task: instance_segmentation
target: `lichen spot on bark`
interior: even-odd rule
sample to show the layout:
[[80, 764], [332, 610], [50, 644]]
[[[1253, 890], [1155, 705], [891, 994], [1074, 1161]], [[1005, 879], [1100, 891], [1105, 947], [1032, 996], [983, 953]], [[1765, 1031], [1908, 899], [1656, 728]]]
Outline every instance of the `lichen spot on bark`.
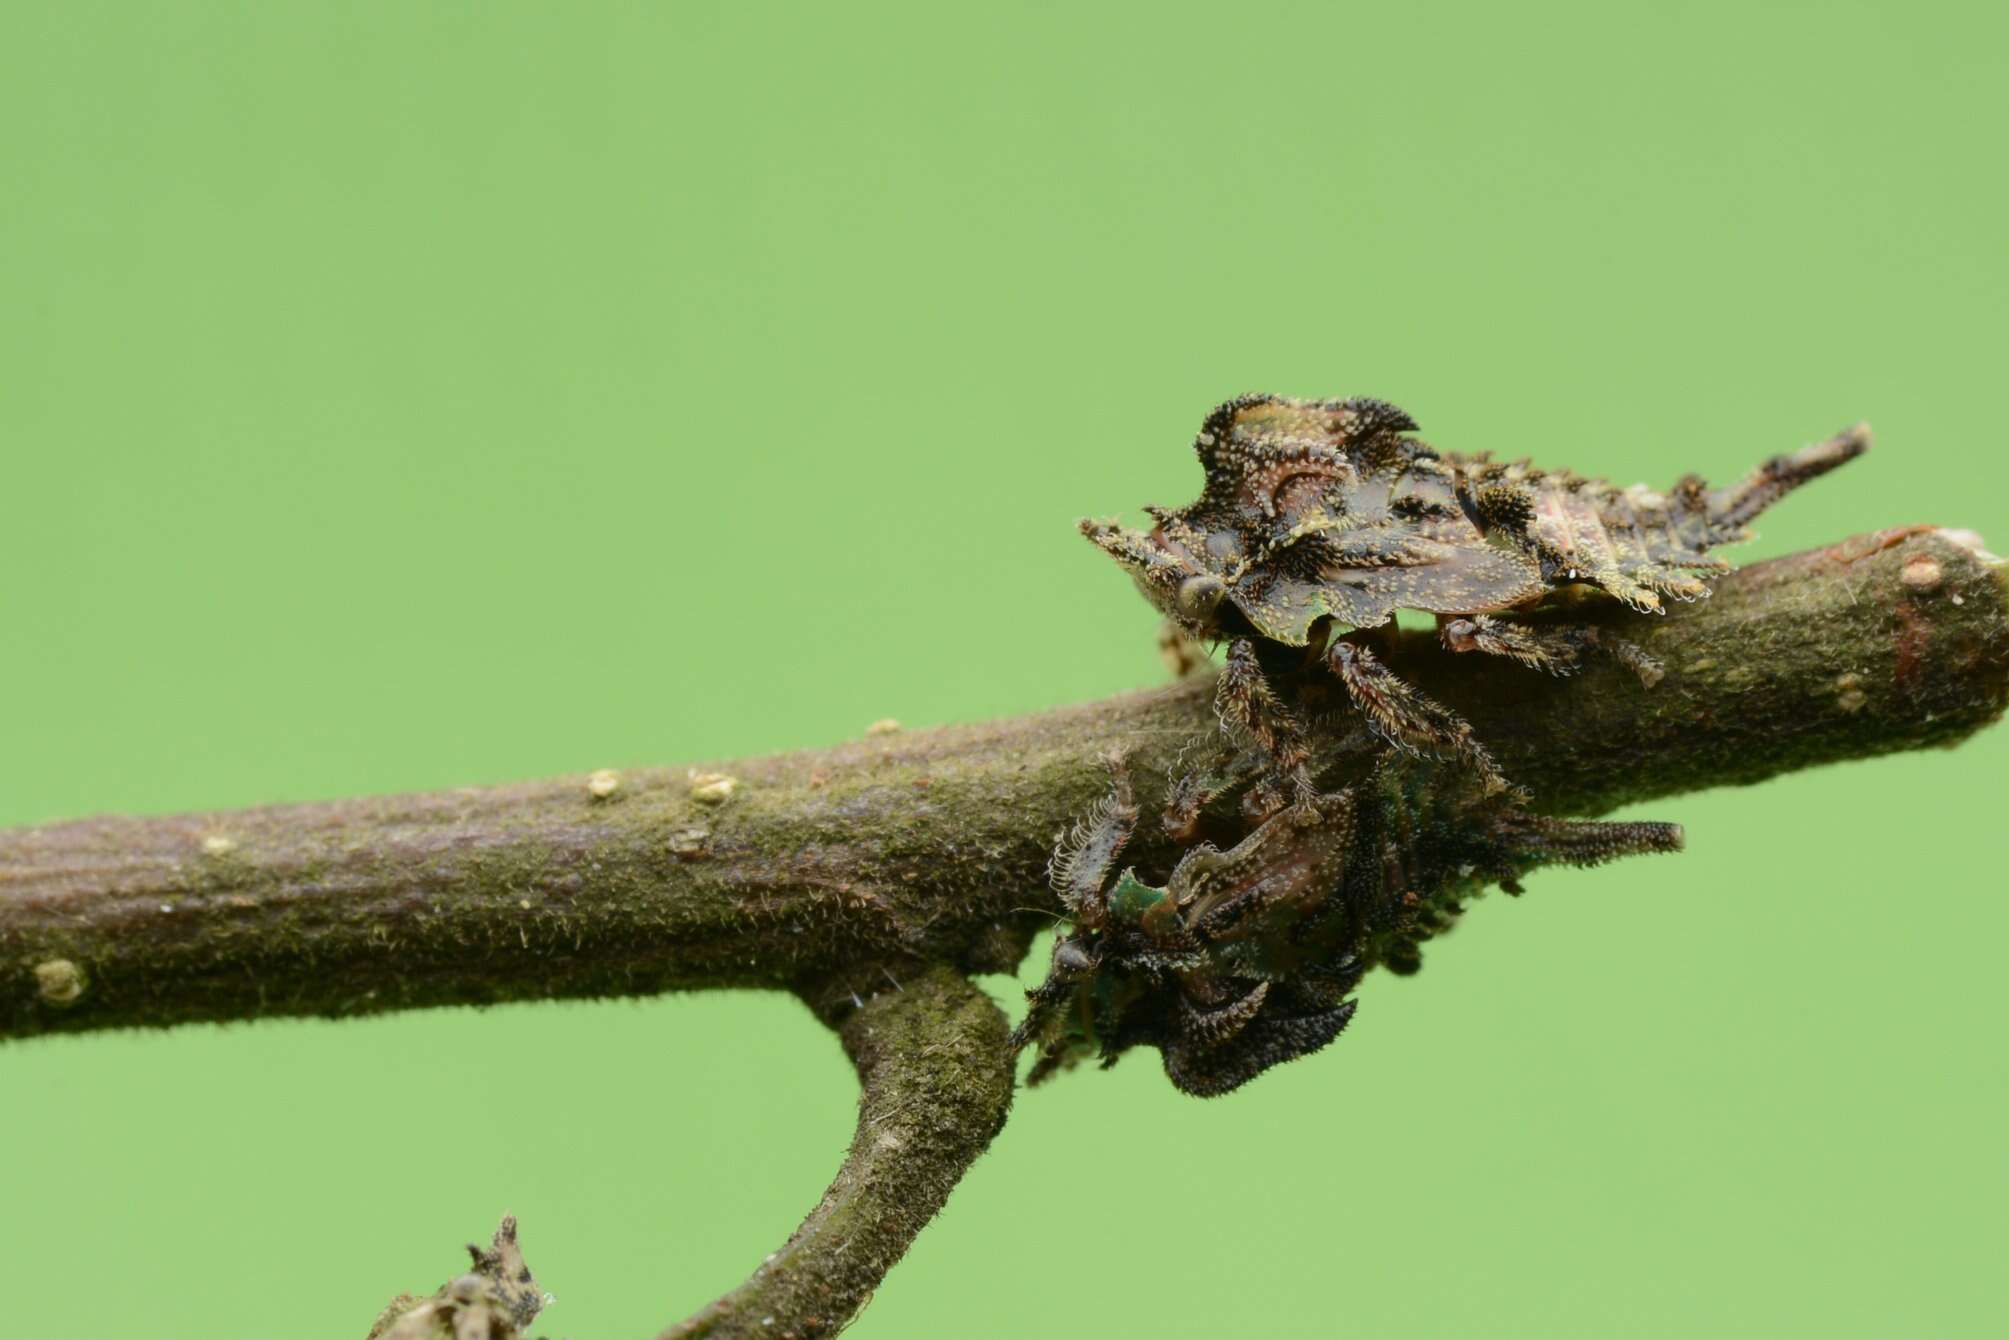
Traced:
[[46, 1003], [59, 1007], [67, 1007], [77, 1002], [84, 994], [88, 986], [88, 977], [80, 966], [68, 959], [56, 958], [37, 964], [34, 969], [39, 997]]
[[738, 786], [737, 779], [722, 773], [705, 772], [693, 770], [688, 775], [691, 799], [700, 804], [714, 806], [722, 805], [731, 798]]

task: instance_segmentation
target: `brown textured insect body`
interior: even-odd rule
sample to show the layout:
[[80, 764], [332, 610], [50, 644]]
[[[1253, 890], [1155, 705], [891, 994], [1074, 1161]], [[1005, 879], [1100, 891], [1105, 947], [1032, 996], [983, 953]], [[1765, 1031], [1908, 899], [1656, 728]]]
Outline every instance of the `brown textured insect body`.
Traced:
[[1366, 780], [1264, 818], [1226, 851], [1203, 842], [1186, 848], [1160, 888], [1128, 869], [1112, 874], [1139, 817], [1127, 775], [1117, 762], [1111, 794], [1060, 844], [1051, 875], [1074, 926], [1055, 943], [1049, 977], [1028, 994], [1031, 1006], [1012, 1045], [1040, 1044], [1030, 1083], [1097, 1052], [1110, 1064], [1133, 1045], [1155, 1046], [1175, 1087], [1202, 1096], [1226, 1093], [1275, 1065], [1318, 1050], [1338, 1036], [1356, 1011], [1350, 994], [1372, 966], [1410, 973], [1419, 965], [1419, 943], [1449, 928], [1468, 899], [1493, 882], [1515, 893], [1524, 872], [1548, 864], [1592, 865], [1633, 853], [1678, 850], [1682, 831], [1671, 824], [1571, 821], [1534, 816], [1452, 764], [1386, 757]]
[[[1463, 757], [1497, 785], [1498, 770], [1461, 720], [1393, 675], [1349, 632], [1385, 626], [1400, 607], [1436, 614], [1448, 649], [1494, 653], [1558, 673], [1572, 668], [1598, 640], [1587, 631], [1530, 627], [1513, 618], [1565, 586], [1597, 587], [1636, 610], [1659, 611], [1665, 599], [1692, 600], [1708, 594], [1706, 575], [1727, 570], [1711, 549], [1747, 538], [1746, 524], [1785, 493], [1861, 454], [1870, 444], [1866, 425], [1767, 462], [1738, 484], [1713, 489], [1691, 474], [1665, 493], [1473, 455], [1442, 453], [1413, 437], [1415, 421], [1395, 406], [1372, 399], [1313, 401], [1250, 394], [1225, 403], [1209, 414], [1194, 442], [1206, 475], [1203, 496], [1183, 509], [1146, 509], [1157, 524], [1148, 533], [1086, 520], [1082, 532], [1126, 567], [1149, 600], [1191, 636], [1231, 643], [1219, 698], [1223, 718], [1257, 739], [1306, 804], [1313, 793], [1293, 707], [1272, 691], [1263, 662], [1288, 647], [1325, 662], [1371, 725], [1399, 748]], [[1650, 682], [1659, 669], [1625, 646], [1612, 647]]]

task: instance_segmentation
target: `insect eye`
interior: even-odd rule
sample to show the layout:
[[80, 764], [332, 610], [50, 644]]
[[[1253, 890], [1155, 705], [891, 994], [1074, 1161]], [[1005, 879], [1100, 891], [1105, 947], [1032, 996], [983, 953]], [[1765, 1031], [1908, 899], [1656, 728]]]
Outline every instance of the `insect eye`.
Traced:
[[1205, 620], [1210, 618], [1225, 596], [1225, 584], [1217, 576], [1196, 576], [1185, 579], [1181, 584], [1175, 597], [1179, 614], [1194, 620]]

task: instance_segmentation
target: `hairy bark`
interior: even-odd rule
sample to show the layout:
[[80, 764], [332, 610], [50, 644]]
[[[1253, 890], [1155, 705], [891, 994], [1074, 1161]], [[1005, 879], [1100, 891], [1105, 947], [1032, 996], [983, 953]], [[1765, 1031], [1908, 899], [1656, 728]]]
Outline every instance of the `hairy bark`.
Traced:
[[[1155, 798], [1214, 727], [1209, 679], [1007, 721], [878, 736], [836, 747], [690, 769], [655, 769], [427, 794], [158, 818], [96, 818], [0, 832], [0, 1037], [300, 1014], [343, 1015], [440, 1005], [758, 985], [800, 992], [839, 1032], [865, 1083], [858, 1137], [836, 1183], [791, 1242], [748, 1282], [666, 1336], [818, 1335], [848, 1320], [995, 1131], [1010, 1097], [1001, 1018], [958, 974], [1014, 969], [1032, 935], [1060, 911], [1043, 873], [1054, 838], [1104, 791], [1106, 752], [1125, 751], [1141, 796]], [[1564, 681], [1481, 658], [1449, 656], [1420, 631], [1391, 639], [1392, 667], [1466, 716], [1506, 770], [1547, 813], [1590, 816], [1629, 802], [1892, 751], [1955, 743], [1999, 717], [2009, 696], [2009, 627], [2003, 565], [1948, 533], [1910, 527], [1754, 565], [1720, 580], [1714, 598], [1651, 620], [1595, 600], [1552, 616], [1610, 626], [1666, 667], [1655, 688], [1605, 657]], [[1142, 869], [1164, 869], [1171, 847], [1149, 823], [1129, 853]], [[1369, 761], [1365, 748], [1323, 763], [1333, 782]]]

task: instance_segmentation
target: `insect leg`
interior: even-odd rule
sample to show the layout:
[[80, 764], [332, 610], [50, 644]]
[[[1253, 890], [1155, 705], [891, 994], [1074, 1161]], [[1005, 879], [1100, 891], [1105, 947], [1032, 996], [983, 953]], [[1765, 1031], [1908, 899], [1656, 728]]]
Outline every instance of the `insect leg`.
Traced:
[[1453, 652], [1480, 652], [1501, 655], [1552, 674], [1569, 674], [1580, 667], [1586, 649], [1603, 651], [1631, 671], [1650, 689], [1664, 678], [1665, 671], [1660, 662], [1635, 643], [1594, 627], [1557, 626], [1538, 628], [1486, 614], [1446, 621], [1439, 630], [1444, 647]]
[[1049, 1053], [1067, 1051], [1064, 1038], [1065, 1028], [1055, 1026], [1056, 1017], [1074, 1005], [1080, 986], [1094, 972], [1095, 960], [1076, 938], [1069, 936], [1057, 941], [1048, 976], [1040, 985], [1027, 991], [1028, 1008], [1024, 1017], [1008, 1036], [1007, 1046], [1014, 1055], [1035, 1039], [1040, 1040], [1043, 1062]]
[[1105, 923], [1103, 886], [1132, 833], [1139, 814], [1127, 769], [1120, 754], [1111, 754], [1106, 761], [1111, 774], [1111, 790], [1059, 842], [1048, 864], [1048, 878], [1075, 922], [1075, 931], [1056, 940], [1047, 979], [1027, 992], [1028, 1012], [1007, 1040], [1014, 1053], [1038, 1037], [1049, 1050], [1056, 1045], [1052, 1023], [1056, 1015], [1074, 1003], [1079, 985], [1091, 977], [1097, 965], [1097, 951], [1085, 933]]
[[1160, 819], [1165, 834], [1183, 847], [1198, 841], [1203, 810], [1214, 800], [1246, 782], [1259, 770], [1261, 765], [1251, 752], [1236, 748], [1215, 762], [1195, 765], [1179, 778], [1170, 789]]
[[1578, 667], [1586, 640], [1585, 630], [1574, 628], [1540, 629], [1484, 614], [1448, 620], [1439, 627], [1443, 645], [1452, 652], [1480, 652], [1508, 657], [1525, 665], [1554, 674], [1567, 674]]
[[1100, 924], [1102, 890], [1113, 865], [1131, 837], [1138, 815], [1128, 771], [1120, 756], [1112, 755], [1106, 760], [1111, 774], [1111, 791], [1061, 839], [1048, 865], [1049, 881], [1077, 922], [1092, 926]]
[[1478, 770], [1490, 794], [1506, 789], [1506, 782], [1490, 753], [1473, 738], [1470, 725], [1447, 708], [1406, 683], [1366, 649], [1345, 641], [1335, 641], [1327, 651], [1328, 666], [1345, 686], [1351, 698], [1377, 732], [1398, 748], [1411, 753], [1427, 752], [1461, 758]]
[[1232, 643], [1217, 683], [1215, 705], [1223, 725], [1239, 729], [1253, 739], [1270, 761], [1274, 773], [1287, 782], [1297, 806], [1314, 806], [1318, 795], [1308, 768], [1310, 749], [1303, 725], [1275, 691], [1258, 662], [1253, 642], [1245, 637]]
[[1646, 688], [1652, 689], [1665, 677], [1666, 671], [1663, 664], [1637, 644], [1606, 632], [1592, 630], [1592, 643], [1633, 673]]
[[1180, 993], [1178, 1029], [1183, 1040], [1196, 1048], [1211, 1049], [1229, 1042], [1239, 1035], [1258, 1014], [1270, 990], [1270, 983], [1262, 980], [1245, 993], [1223, 1001], [1201, 1001], [1189, 990]]

